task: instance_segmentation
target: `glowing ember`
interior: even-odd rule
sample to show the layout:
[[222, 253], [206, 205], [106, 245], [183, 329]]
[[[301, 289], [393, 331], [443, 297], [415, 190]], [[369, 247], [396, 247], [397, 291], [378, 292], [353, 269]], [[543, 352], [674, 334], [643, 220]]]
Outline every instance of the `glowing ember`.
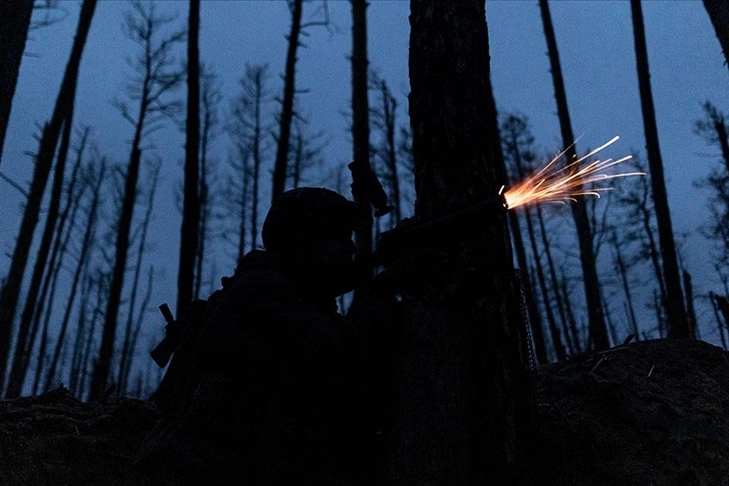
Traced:
[[506, 191], [504, 195], [509, 210], [526, 204], [541, 203], [564, 203], [569, 200], [575, 201], [575, 197], [590, 195], [600, 197], [600, 192], [610, 190], [610, 187], [584, 187], [589, 184], [615, 178], [646, 174], [641, 172], [635, 172], [612, 174], [605, 174], [604, 170], [631, 159], [631, 154], [617, 160], [608, 159], [603, 161], [597, 160], [588, 163], [581, 167], [582, 162], [617, 141], [620, 137], [616, 136], [608, 142], [562, 168], [555, 167], [557, 161], [564, 155], [565, 151], [557, 155], [545, 166], [536, 173]]

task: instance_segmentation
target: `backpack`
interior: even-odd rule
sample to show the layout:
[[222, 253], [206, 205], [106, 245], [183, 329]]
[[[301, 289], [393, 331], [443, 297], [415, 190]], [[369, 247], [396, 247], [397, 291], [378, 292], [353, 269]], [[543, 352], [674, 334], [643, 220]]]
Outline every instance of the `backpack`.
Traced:
[[229, 277], [222, 277], [221, 282], [222, 288], [215, 291], [206, 299], [199, 299], [192, 301], [181, 317], [175, 320], [167, 304], [163, 304], [159, 307], [166, 321], [165, 336], [162, 340], [150, 353], [151, 357], [160, 368], [169, 365], [158, 387], [150, 398], [162, 411], [174, 411], [179, 409], [185, 396], [190, 388], [196, 387], [201, 373], [195, 359], [195, 344], [204, 325], [234, 282], [237, 274]]

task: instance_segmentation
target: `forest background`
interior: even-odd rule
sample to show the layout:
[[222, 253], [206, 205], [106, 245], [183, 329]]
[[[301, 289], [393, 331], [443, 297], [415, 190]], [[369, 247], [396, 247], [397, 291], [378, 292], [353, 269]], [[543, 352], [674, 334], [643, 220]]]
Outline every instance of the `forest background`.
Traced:
[[[82, 397], [89, 393], [90, 370], [101, 340], [102, 313], [125, 168], [133, 132], [120, 107], [127, 101], [131, 119], [136, 115], [126, 89], [137, 73], [125, 61], [139, 55], [141, 46], [124, 35], [125, 14], [136, 11], [128, 1], [100, 1], [97, 7], [81, 62], [69, 159], [72, 168], [86, 127], [88, 131], [80, 172], [89, 189], [64, 194], [79, 198], [79, 210], [62, 235], [70, 235], [65, 259], [60, 260], [56, 292], [48, 295], [28, 357], [23, 394], [66, 384]], [[240, 227], [244, 227], [244, 250], [260, 245], [257, 228], [270, 201], [280, 105], [293, 1], [202, 1], [200, 16], [200, 60], [207, 73], [215, 75], [209, 113], [215, 114], [206, 154], [209, 202], [204, 256], [197, 272], [201, 298], [219, 286], [220, 277], [231, 274], [241, 250]], [[699, 337], [726, 346], [710, 292], [727, 295], [727, 264], [705, 231], [716, 219], [709, 207], [715, 192], [701, 183], [724, 166], [718, 145], [706, 138], [711, 132], [696, 133], [697, 121], [706, 120], [705, 101], [725, 110], [729, 80], [718, 40], [701, 1], [643, 2], [654, 99], [669, 198], [680, 263], [691, 274]], [[121, 393], [146, 397], [162, 375], [148, 354], [162, 336], [164, 322], [156, 307], [163, 302], [176, 303], [183, 171], [185, 82], [164, 97], [180, 110], [155, 120], [155, 129], [145, 138], [127, 274], [119, 314], [112, 371]], [[645, 161], [643, 126], [636, 73], [630, 2], [570, 2], [550, 2], [579, 154], [618, 135], [622, 138], [603, 156], [618, 158], [629, 153]], [[286, 186], [303, 185], [327, 186], [349, 195], [347, 163], [352, 159], [351, 114], [351, 4], [344, 1], [309, 1], [303, 7], [304, 32], [296, 66], [296, 121], [292, 141], [300, 140], [301, 174], [290, 171]], [[51, 24], [32, 30], [26, 46], [0, 165], [1, 276], [9, 269], [33, 166], [41, 125], [50, 118], [73, 40], [81, 2], [39, 2], [33, 22]], [[527, 118], [535, 141], [521, 148], [534, 154], [535, 164], [547, 162], [562, 147], [538, 2], [487, 2], [492, 79], [497, 106], [503, 122], [509, 114]], [[618, 344], [634, 331], [615, 260], [617, 247], [624, 250], [640, 339], [666, 334], [655, 296], [658, 286], [648, 257], [631, 229], [637, 210], [619, 200], [640, 186], [640, 181], [616, 181], [617, 192], [596, 202], [593, 213], [604, 232], [597, 232], [599, 273], [612, 344]], [[388, 105], [383, 105], [383, 84], [373, 81], [370, 92], [372, 161], [393, 193], [386, 165], [387, 141], [383, 107], [395, 108], [395, 141], [403, 218], [412, 214], [413, 190], [408, 165], [408, 1], [371, 1], [368, 10], [368, 55], [371, 68], [388, 87]], [[548, 207], [545, 212], [545, 233], [560, 274], [560, 288], [550, 287], [544, 300], [534, 288], [542, 309], [559, 295], [572, 306], [576, 328], [569, 351], [573, 354], [587, 348], [586, 315], [571, 215], [565, 207]], [[263, 92], [262, 162], [256, 177], [252, 166], [245, 119], [241, 79], [252, 81], [261, 66], [267, 66]], [[157, 14], [171, 19], [157, 31], [161, 40], [187, 27], [187, 1], [154, 1]], [[103, 159], [108, 171], [101, 183], [99, 211], [91, 245], [82, 245], [94, 180]], [[172, 45], [170, 71], [181, 70], [186, 56], [185, 41]], [[87, 247], [83, 272], [75, 279], [82, 248]], [[542, 262], [547, 254], [540, 235], [536, 254]], [[22, 308], [30, 275], [28, 270], [18, 308]], [[553, 343], [547, 342], [549, 360], [558, 358]], [[37, 252], [40, 229], [36, 231], [30, 266]], [[258, 197], [253, 197], [252, 179], [260, 181]], [[616, 245], [611, 245], [609, 226], [616, 228]], [[63, 337], [60, 332], [68, 308], [68, 324]], [[239, 205], [243, 188], [248, 189], [244, 207]], [[44, 202], [40, 228], [49, 206]], [[72, 301], [70, 296], [75, 283], [80, 284]], [[70, 167], [65, 188], [72, 187]], [[382, 230], [395, 223], [385, 218]], [[529, 249], [530, 267], [536, 255]]]

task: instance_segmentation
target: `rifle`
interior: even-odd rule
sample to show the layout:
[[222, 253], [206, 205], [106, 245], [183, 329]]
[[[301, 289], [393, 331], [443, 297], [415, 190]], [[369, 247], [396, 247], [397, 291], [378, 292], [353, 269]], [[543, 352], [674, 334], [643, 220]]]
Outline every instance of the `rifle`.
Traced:
[[[374, 266], [380, 266], [390, 261], [398, 255], [406, 253], [426, 242], [433, 243], [443, 242], [466, 236], [478, 227], [478, 221], [509, 209], [502, 191], [496, 196], [467, 207], [428, 221], [409, 225], [405, 223], [394, 229], [384, 232], [380, 235], [374, 256]], [[369, 202], [375, 210], [375, 216], [380, 217], [392, 211], [395, 207], [387, 204], [387, 195], [381, 183], [369, 164], [361, 160], [356, 160], [347, 165], [352, 174], [352, 191], [355, 199]]]
[[409, 225], [406, 224], [382, 233], [379, 238], [376, 251], [374, 256], [375, 264], [380, 265], [387, 263], [397, 256], [408, 252], [424, 243], [431, 244], [442, 243], [465, 237], [477, 230], [481, 221], [486, 221], [489, 217], [505, 212], [508, 208], [505, 198], [501, 192], [496, 196], [431, 220]]
[[368, 163], [362, 160], [355, 160], [348, 164], [352, 177], [352, 189], [353, 197], [358, 201], [362, 200], [370, 203], [375, 209], [375, 216], [380, 217], [389, 213], [394, 209], [394, 205], [387, 205], [388, 198], [386, 193], [376, 174]]
[[164, 303], [158, 306], [166, 322], [165, 331], [165, 335], [163, 339], [150, 353], [152, 358], [160, 368], [166, 366], [180, 341], [182, 328], [182, 324], [176, 321], [167, 304]]

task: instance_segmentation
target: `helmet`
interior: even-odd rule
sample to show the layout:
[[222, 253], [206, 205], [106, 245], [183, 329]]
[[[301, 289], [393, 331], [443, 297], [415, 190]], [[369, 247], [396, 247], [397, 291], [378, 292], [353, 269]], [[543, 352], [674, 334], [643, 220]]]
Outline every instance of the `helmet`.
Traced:
[[333, 191], [323, 188], [302, 187], [284, 192], [273, 203], [263, 223], [262, 234], [263, 246], [270, 251], [282, 251], [291, 250], [305, 243], [320, 239], [351, 232], [364, 222], [364, 212], [358, 205]]

